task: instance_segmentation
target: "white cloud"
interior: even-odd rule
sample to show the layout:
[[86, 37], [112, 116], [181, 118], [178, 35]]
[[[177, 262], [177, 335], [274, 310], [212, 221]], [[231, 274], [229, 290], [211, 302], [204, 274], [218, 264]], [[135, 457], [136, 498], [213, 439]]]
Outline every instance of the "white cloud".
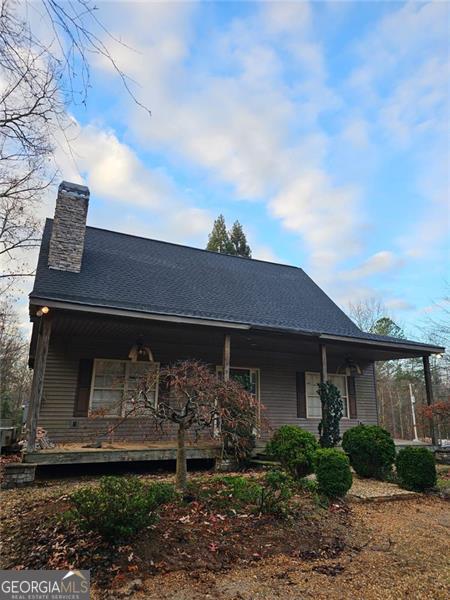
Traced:
[[[150, 236], [149, 230], [153, 231], [154, 237], [166, 239], [170, 241], [199, 241], [204, 238], [212, 223], [213, 219], [208, 211], [191, 205], [168, 175], [162, 169], [151, 169], [142, 162], [130, 146], [120, 141], [112, 129], [103, 129], [97, 126], [90, 125], [79, 128], [78, 135], [74, 137], [72, 144], [72, 156], [60, 152], [57, 158], [58, 166], [65, 177], [77, 182], [82, 182], [90, 187], [92, 199], [97, 197], [116, 202], [128, 207], [134, 206], [151, 214], [154, 225], [149, 228], [149, 216], [143, 215], [143, 223], [132, 219], [118, 221], [118, 229], [122, 230], [121, 224], [128, 226], [127, 232]], [[99, 226], [109, 226], [100, 222]]]
[[357, 203], [357, 195], [355, 190], [334, 187], [331, 181], [321, 170], [300, 172], [297, 178], [286, 186], [276, 197], [272, 199], [269, 206], [272, 214], [281, 220], [285, 228], [301, 234], [310, 252], [312, 266], [316, 271], [329, 269], [342, 260], [357, 253], [360, 247], [357, 230], [359, 217]]
[[[132, 103], [124, 108], [123, 121], [128, 127], [127, 135], [147, 150], [163, 153], [167, 161], [200, 171], [210, 185], [221, 183], [229, 186], [231, 199], [266, 203], [268, 214], [279, 221], [286, 230], [295, 234], [307, 250], [311, 273], [341, 294], [374, 294], [364, 279], [396, 268], [407, 252], [403, 247], [398, 256], [383, 250], [361, 262], [366, 250], [367, 214], [362, 187], [349, 184], [352, 167], [333, 173], [329, 158], [339, 154], [343, 143], [349, 142], [355, 153], [374, 149], [376, 136], [388, 138], [394, 143], [410, 144], [417, 135], [434, 134], [442, 115], [442, 83], [438, 76], [440, 62], [427, 60], [429, 40], [442, 36], [445, 9], [408, 3], [392, 10], [360, 41], [357, 56], [358, 66], [350, 77], [351, 88], [331, 87], [324, 50], [314, 30], [314, 8], [307, 3], [273, 3], [255, 4], [255, 9], [208, 32], [204, 39], [194, 38], [198, 5], [167, 3], [134, 3], [132, 11], [120, 3], [108, 10], [111, 31], [117, 31], [127, 16], [131, 38], [126, 40], [137, 52], [121, 47], [114, 49], [121, 67], [138, 82], [137, 95], [153, 110], [149, 120]], [[198, 232], [207, 226], [209, 215], [201, 211], [193, 219], [171, 217], [158, 206], [162, 197], [193, 212], [197, 208], [186, 202], [165, 173], [144, 167], [128, 147], [111, 140], [112, 152], [90, 166], [90, 181], [119, 202], [125, 187], [134, 203], [148, 204], [156, 214], [162, 210], [166, 217], [153, 220], [154, 228], [172, 227], [174, 233], [182, 230], [188, 220]], [[334, 136], [324, 125], [321, 117], [337, 110], [344, 128]], [[430, 238], [438, 222], [434, 221], [423, 235], [423, 240]], [[114, 169], [115, 176], [105, 184], [105, 176]], [[347, 264], [361, 263], [346, 273]], [[151, 188], [147, 202], [142, 191]], [[405, 76], [399, 67], [406, 65]]]
[[[226, 29], [211, 33], [210, 57], [199, 65], [193, 60], [186, 69], [185, 62], [196, 49], [189, 45], [189, 26], [180, 31], [178, 20], [161, 30], [156, 17], [157, 35], [152, 25], [153, 21], [135, 17], [134, 40], [129, 41], [148, 59], [137, 63], [125, 58], [151, 107], [153, 117], [144, 121], [140, 112], [131, 107], [129, 124], [133, 133], [145, 147], [166, 153], [175, 162], [181, 160], [208, 172], [215, 181], [231, 185], [235, 191], [235, 199], [267, 202], [269, 214], [279, 219], [286, 229], [300, 236], [309, 248], [312, 269], [324, 269], [359, 252], [363, 215], [356, 190], [347, 185], [336, 185], [325, 169], [324, 162], [330, 150], [330, 138], [316, 122], [320, 114], [340, 105], [340, 100], [326, 84], [327, 72], [321, 46], [313, 40], [311, 28], [311, 7], [306, 3], [261, 3], [250, 17], [233, 20]], [[164, 48], [164, 39], [175, 30], [185, 54], [170, 54], [170, 64], [153, 43], [155, 37]], [[284, 78], [287, 54], [295, 67], [295, 76], [288, 81]]]
[[355, 268], [344, 273], [343, 276], [350, 280], [366, 278], [377, 274], [384, 273], [393, 269], [401, 267], [403, 263], [403, 259], [394, 254], [393, 252], [384, 250], [385, 251], [380, 251], [374, 254], [364, 261], [362, 264]]
[[310, 26], [312, 17], [310, 4], [307, 2], [287, 2], [283, 0], [277, 0], [263, 3], [262, 8], [262, 19], [265, 26], [270, 33], [281, 34], [293, 34], [297, 35]]
[[262, 244], [255, 243], [250, 240], [250, 245], [252, 249], [252, 257], [259, 260], [277, 263], [284, 263], [277, 255], [270, 246]]
[[400, 81], [393, 89], [390, 97], [386, 99], [380, 113], [380, 123], [389, 133], [395, 143], [405, 145], [410, 144], [416, 135], [422, 135], [433, 132], [439, 134], [448, 126], [448, 107], [449, 103], [448, 90], [448, 83], [450, 76], [449, 61], [431, 58], [418, 66], [414, 73]]
[[385, 305], [388, 309], [392, 310], [396, 310], [407, 311], [415, 310], [416, 306], [413, 304], [403, 299], [399, 298], [392, 298], [385, 301]]
[[370, 136], [369, 131], [369, 124], [363, 117], [356, 118], [352, 117], [345, 125], [341, 134], [344, 140], [351, 143], [355, 147], [359, 149], [367, 149], [369, 145], [369, 140]]

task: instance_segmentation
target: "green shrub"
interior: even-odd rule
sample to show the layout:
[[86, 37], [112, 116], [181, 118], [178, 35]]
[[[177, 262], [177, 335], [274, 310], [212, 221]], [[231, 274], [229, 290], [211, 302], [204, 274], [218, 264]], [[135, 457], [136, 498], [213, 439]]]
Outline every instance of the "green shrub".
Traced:
[[156, 510], [159, 505], [175, 500], [176, 494], [173, 486], [163, 483], [157, 483], [146, 485], [136, 478], [132, 477], [119, 477], [110, 476], [101, 478], [99, 488], [83, 488], [73, 493], [70, 498], [74, 507], [69, 515], [70, 519], [77, 521], [81, 527], [87, 530], [97, 531], [102, 537], [111, 542], [122, 541], [154, 522], [156, 518]]
[[432, 452], [426, 448], [420, 447], [407, 447], [399, 451], [396, 460], [396, 466], [397, 474], [401, 484], [405, 487], [417, 491], [423, 491], [431, 488], [435, 486], [437, 482], [437, 476], [434, 456]]
[[196, 487], [196, 492], [201, 499], [220, 509], [239, 510], [258, 513], [267, 513], [277, 515], [285, 515], [288, 511], [288, 503], [292, 496], [295, 485], [293, 479], [285, 472], [281, 470], [271, 470], [259, 481], [243, 476], [220, 476], [213, 479], [210, 487], [206, 485], [201, 488]]
[[319, 492], [331, 498], [345, 496], [352, 484], [352, 476], [348, 457], [342, 452], [337, 449], [328, 448], [324, 449], [320, 449], [316, 452], [314, 462]]
[[314, 435], [296, 426], [286, 425], [281, 427], [276, 431], [266, 447], [266, 452], [271, 456], [279, 460], [282, 466], [295, 478], [301, 478], [313, 472], [313, 457], [318, 445]]
[[288, 504], [293, 495], [294, 481], [286, 472], [276, 469], [267, 472], [264, 478], [259, 501], [259, 512], [278, 515], [286, 515], [288, 512]]
[[395, 458], [395, 445], [389, 433], [381, 427], [376, 426], [359, 425], [346, 431], [343, 436], [342, 446], [344, 450], [349, 456], [351, 465], [360, 477], [383, 479], [390, 471]]
[[220, 479], [226, 486], [225, 495], [232, 498], [245, 505], [248, 504], [255, 504], [257, 503], [261, 493], [261, 485], [251, 479], [241, 476], [225, 476]]

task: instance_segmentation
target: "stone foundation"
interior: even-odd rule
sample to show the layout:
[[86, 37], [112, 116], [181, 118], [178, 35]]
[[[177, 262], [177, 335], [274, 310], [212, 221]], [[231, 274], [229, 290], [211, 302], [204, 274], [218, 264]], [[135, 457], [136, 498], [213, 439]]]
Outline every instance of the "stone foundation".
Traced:
[[17, 463], [11, 463], [6, 465], [5, 466], [5, 473], [4, 480], [2, 484], [2, 489], [7, 489], [27, 486], [32, 484], [34, 482], [36, 466], [35, 464]]

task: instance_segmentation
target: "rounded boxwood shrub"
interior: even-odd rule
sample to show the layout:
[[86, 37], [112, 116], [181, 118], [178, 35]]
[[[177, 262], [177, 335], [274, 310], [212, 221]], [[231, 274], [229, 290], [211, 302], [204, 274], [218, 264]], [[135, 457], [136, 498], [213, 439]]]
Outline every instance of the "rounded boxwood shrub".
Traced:
[[376, 478], [381, 479], [385, 477], [390, 471], [395, 458], [395, 445], [389, 433], [384, 429], [378, 426], [372, 425], [359, 425], [346, 431], [343, 436], [342, 445], [343, 449], [349, 456], [351, 465], [359, 476], [367, 478]]
[[319, 492], [324, 494], [330, 498], [341, 497], [345, 496], [352, 484], [352, 476], [349, 459], [342, 451], [331, 448], [318, 449], [315, 454], [314, 463]]
[[396, 466], [398, 478], [403, 486], [409, 489], [417, 491], [423, 491], [431, 488], [435, 486], [437, 482], [437, 478], [434, 455], [431, 451], [426, 448], [420, 447], [407, 447], [399, 451], [396, 460]]
[[313, 466], [314, 454], [318, 447], [316, 439], [314, 435], [296, 426], [290, 425], [284, 425], [276, 431], [266, 447], [266, 452], [271, 456], [278, 460], [281, 464], [293, 477], [300, 478], [305, 476], [313, 472]]

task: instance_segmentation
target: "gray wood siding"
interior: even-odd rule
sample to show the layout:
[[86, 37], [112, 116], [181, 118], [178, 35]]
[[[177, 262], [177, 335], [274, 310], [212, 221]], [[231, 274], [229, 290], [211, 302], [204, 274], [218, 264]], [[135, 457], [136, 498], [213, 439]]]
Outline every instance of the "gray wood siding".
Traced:
[[[55, 334], [51, 337], [44, 382], [44, 391], [39, 422], [48, 432], [51, 440], [57, 442], [71, 442], [91, 440], [99, 432], [104, 432], [107, 425], [117, 422], [115, 418], [83, 418], [73, 417], [77, 385], [79, 359], [85, 358], [108, 358], [125, 359], [133, 342], [129, 336], [69, 336]], [[317, 434], [318, 419], [297, 419], [296, 371], [319, 371], [319, 353], [313, 354], [260, 350], [233, 344], [232, 335], [231, 350], [231, 366], [260, 368], [260, 380], [261, 402], [265, 408], [264, 415], [271, 428], [263, 434], [263, 438], [270, 436], [270, 431], [284, 424], [295, 424]], [[189, 340], [182, 336], [178, 340], [160, 335], [148, 340], [157, 361], [163, 364], [179, 359], [196, 358], [212, 364], [221, 364], [222, 358], [221, 333], [202, 333], [191, 336]], [[341, 423], [342, 431], [360, 422], [376, 424], [377, 417], [373, 365], [369, 365], [361, 376], [356, 378], [357, 420], [343, 419]], [[115, 432], [115, 439], [135, 441], [145, 440], [172, 439], [174, 431], [168, 428], [162, 435], [150, 421], [143, 423], [141, 419], [130, 419]], [[329, 356], [329, 372], [335, 372], [341, 359]]]
[[[317, 435], [319, 419], [305, 419], [297, 417], [296, 378], [296, 370], [267, 367], [261, 373], [261, 400], [266, 409], [265, 413], [269, 423], [270, 429], [263, 437], [270, 436], [270, 431], [286, 424], [291, 424], [299, 426]], [[355, 426], [360, 422], [367, 424], [377, 424], [377, 418], [376, 401], [373, 374], [373, 365], [365, 369], [362, 375], [355, 378], [357, 403], [357, 419], [342, 418], [341, 423], [341, 432]], [[303, 367], [297, 370], [315, 371], [313, 367]]]

